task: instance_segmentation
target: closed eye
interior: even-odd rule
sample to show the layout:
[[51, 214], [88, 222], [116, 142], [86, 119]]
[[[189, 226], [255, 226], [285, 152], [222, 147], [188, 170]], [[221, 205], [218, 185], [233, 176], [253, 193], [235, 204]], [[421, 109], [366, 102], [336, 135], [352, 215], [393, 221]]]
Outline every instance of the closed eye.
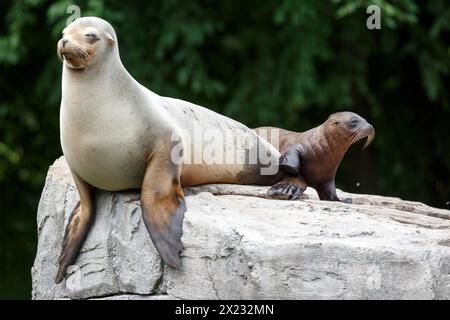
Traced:
[[93, 40], [100, 40], [95, 33], [89, 33], [85, 34], [85, 36]]

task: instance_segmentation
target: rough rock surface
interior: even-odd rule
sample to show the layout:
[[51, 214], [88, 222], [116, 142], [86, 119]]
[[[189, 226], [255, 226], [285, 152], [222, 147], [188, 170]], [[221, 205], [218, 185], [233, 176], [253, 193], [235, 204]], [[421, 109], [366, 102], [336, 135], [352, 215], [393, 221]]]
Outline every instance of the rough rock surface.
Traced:
[[210, 185], [185, 189], [188, 210], [184, 224], [182, 261], [183, 267], [179, 270], [163, 265], [149, 237], [142, 221], [137, 191], [119, 193], [97, 192], [97, 214], [95, 224], [84, 244], [75, 265], [69, 267], [67, 279], [57, 286], [54, 282], [64, 229], [71, 211], [75, 207], [78, 197], [64, 159], [60, 158], [50, 168], [38, 210], [37, 223], [39, 240], [36, 257], [32, 271], [34, 299], [79, 299], [83, 298], [150, 299], [396, 299], [450, 299], [450, 211], [433, 208], [417, 202], [403, 201], [397, 198], [339, 193], [354, 198], [354, 205], [318, 201], [314, 190], [307, 189], [308, 199], [293, 201], [263, 199], [267, 187], [224, 185]]

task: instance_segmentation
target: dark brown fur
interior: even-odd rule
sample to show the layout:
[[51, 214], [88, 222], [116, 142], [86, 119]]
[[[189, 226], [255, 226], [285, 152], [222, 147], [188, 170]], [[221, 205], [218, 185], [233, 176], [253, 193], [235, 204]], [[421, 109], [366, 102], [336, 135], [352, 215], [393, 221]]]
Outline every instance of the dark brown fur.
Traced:
[[[315, 188], [321, 200], [340, 201], [336, 193], [335, 182], [335, 174], [343, 157], [350, 146], [357, 141], [367, 138], [366, 147], [372, 140], [375, 133], [374, 128], [364, 119], [355, 113], [349, 112], [339, 112], [332, 115], [321, 125], [305, 132], [295, 132], [272, 127], [262, 127], [255, 129], [256, 133], [261, 134], [268, 137], [268, 141], [278, 148], [281, 154], [285, 155], [287, 153], [298, 156], [299, 163], [292, 168], [308, 186]], [[272, 130], [278, 130], [279, 136], [279, 141], [273, 141]], [[283, 156], [280, 160], [280, 166], [283, 166]], [[351, 202], [351, 199], [345, 199], [345, 202]], [[268, 192], [275, 192], [274, 187]], [[288, 162], [292, 162], [291, 158]]]

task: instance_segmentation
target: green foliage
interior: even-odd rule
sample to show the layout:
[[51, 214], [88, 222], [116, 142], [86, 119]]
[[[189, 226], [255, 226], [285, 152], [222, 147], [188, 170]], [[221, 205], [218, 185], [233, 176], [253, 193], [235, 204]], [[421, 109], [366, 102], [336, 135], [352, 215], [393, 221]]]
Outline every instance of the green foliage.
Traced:
[[[261, 1], [168, 0], [150, 1], [85, 0], [75, 2], [80, 6], [83, 16], [94, 15], [107, 19], [116, 27], [123, 62], [134, 77], [157, 93], [189, 100], [228, 115], [250, 126], [275, 125], [294, 130], [305, 130], [323, 121], [330, 113], [341, 110], [352, 110], [367, 118], [376, 127], [377, 135], [374, 144], [366, 152], [353, 148], [344, 160], [337, 179], [338, 185], [350, 191], [395, 195], [447, 208], [450, 197], [449, 89], [450, 45], [450, 8], [446, 0], [417, 1], [413, 0], [338, 0], [328, 1], [273, 0]], [[0, 232], [0, 297], [29, 297], [31, 280], [29, 274], [36, 247], [35, 220], [37, 206], [48, 166], [60, 155], [58, 111], [60, 98], [61, 65], [55, 54], [56, 43], [68, 17], [66, 10], [73, 1], [18, 0], [0, 2], [0, 174], [1, 197]], [[381, 7], [381, 30], [367, 30], [366, 25], [366, 7], [375, 3]]]

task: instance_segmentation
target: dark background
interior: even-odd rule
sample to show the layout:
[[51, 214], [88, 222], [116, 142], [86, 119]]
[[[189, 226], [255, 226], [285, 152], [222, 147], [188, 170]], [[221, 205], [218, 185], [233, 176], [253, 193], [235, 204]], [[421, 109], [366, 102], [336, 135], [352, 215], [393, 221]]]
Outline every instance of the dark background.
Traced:
[[[352, 148], [344, 159], [337, 177], [337, 186], [348, 191], [395, 196], [449, 209], [450, 193], [450, 105], [449, 101], [450, 35], [450, 6], [447, 0], [416, 1], [412, 0], [386, 1], [335, 0], [331, 1], [270, 0], [258, 1], [229, 0], [225, 1], [211, 0], [111, 1], [92, 0], [75, 2], [81, 9], [82, 16], [94, 15], [107, 19], [115, 26], [119, 39], [121, 56], [125, 66], [137, 80], [159, 94], [185, 99], [210, 108], [252, 126], [272, 125], [302, 131], [322, 123], [331, 112], [346, 110], [354, 111], [367, 119], [376, 129], [376, 139], [368, 149], [361, 151], [360, 145]], [[36, 249], [36, 210], [48, 167], [62, 153], [59, 140], [59, 114], [61, 65], [56, 56], [56, 43], [68, 17], [66, 10], [72, 1], [21, 0], [13, 1], [1, 0], [0, 8], [0, 298], [29, 298], [31, 290], [30, 270]], [[381, 30], [368, 30], [366, 9], [371, 3], [381, 6]]]

